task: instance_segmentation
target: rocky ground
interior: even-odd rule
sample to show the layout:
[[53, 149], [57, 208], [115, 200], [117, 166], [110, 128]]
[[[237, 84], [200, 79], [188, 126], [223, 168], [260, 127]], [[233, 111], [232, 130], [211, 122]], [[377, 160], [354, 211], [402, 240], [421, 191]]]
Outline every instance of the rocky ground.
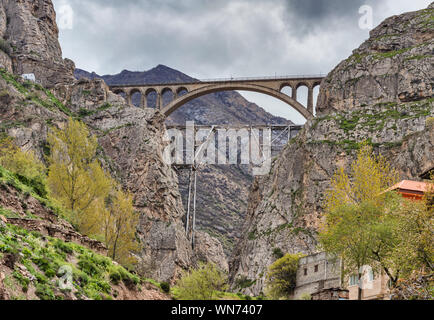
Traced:
[[273, 252], [276, 248], [285, 253], [312, 253], [316, 251], [316, 232], [323, 211], [322, 202], [331, 177], [339, 167], [348, 167], [354, 158], [361, 142], [367, 141], [373, 145], [375, 152], [383, 154], [400, 173], [401, 178], [418, 179], [419, 175], [434, 166], [434, 129], [426, 120], [434, 115], [433, 85], [434, 9], [432, 4], [428, 9], [389, 18], [371, 32], [371, 37], [347, 59], [336, 67], [322, 82], [318, 106], [319, 114], [317, 118], [308, 121], [301, 133], [289, 143], [275, 162], [269, 176], [255, 180], [250, 193], [248, 211], [242, 238], [235, 249], [230, 265], [233, 288], [242, 288], [244, 292], [258, 296], [264, 289], [264, 281], [267, 268], [276, 258]]

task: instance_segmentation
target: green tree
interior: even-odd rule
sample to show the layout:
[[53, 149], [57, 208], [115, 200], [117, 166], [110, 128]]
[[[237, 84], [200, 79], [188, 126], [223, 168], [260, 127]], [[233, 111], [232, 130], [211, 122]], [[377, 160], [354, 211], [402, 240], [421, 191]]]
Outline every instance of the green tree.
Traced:
[[403, 200], [399, 208], [394, 213], [397, 222], [395, 235], [400, 244], [396, 247], [390, 259], [400, 270], [400, 273], [403, 278], [407, 278], [411, 276], [414, 271], [421, 270], [430, 273], [434, 273], [434, 182], [428, 182], [428, 186], [423, 201]]
[[77, 227], [81, 233], [100, 239], [106, 243], [109, 254], [113, 259], [130, 268], [135, 261], [131, 254], [139, 248], [135, 235], [139, 217], [134, 211], [132, 195], [125, 193], [111, 176], [103, 170], [96, 156], [98, 144], [96, 138], [91, 135], [86, 125], [79, 121], [70, 119], [64, 129], [53, 129], [49, 134], [47, 139], [51, 152], [47, 159], [49, 164], [49, 170], [47, 182], [49, 189], [50, 196], [58, 201], [70, 213], [70, 219]]
[[27, 185], [32, 186], [34, 190], [40, 197], [47, 197], [46, 182], [46, 167], [37, 157], [32, 150], [24, 151], [15, 145], [12, 138], [8, 136], [2, 136], [0, 139], [0, 164], [7, 169], [15, 173], [18, 179]]
[[298, 268], [299, 260], [304, 255], [300, 254], [287, 254], [276, 261], [268, 268], [268, 272], [266, 278], [266, 295], [273, 299], [288, 298], [293, 292], [295, 288], [296, 284], [296, 276]]
[[57, 200], [70, 212], [72, 221], [78, 228], [81, 232], [89, 235], [98, 233], [98, 228], [99, 216], [105, 205], [104, 202], [110, 191], [112, 182], [110, 176], [105, 173], [96, 157], [97, 141], [95, 137], [90, 135], [89, 131], [85, 124], [76, 120], [70, 119], [63, 130], [53, 128], [49, 134], [47, 140], [49, 144], [51, 152], [47, 158], [49, 165], [49, 172], [47, 182], [51, 197]]
[[13, 143], [13, 138], [6, 136], [0, 137], [0, 164], [9, 170], [13, 172], [21, 175], [26, 177], [30, 179], [36, 179], [45, 180], [46, 173], [46, 169], [44, 165], [35, 155], [33, 151], [23, 151]]
[[130, 267], [136, 263], [136, 260], [132, 257], [131, 253], [137, 251], [139, 248], [135, 235], [136, 229], [139, 221], [138, 214], [134, 211], [132, 194], [123, 192], [120, 188], [108, 199], [108, 203], [101, 218], [102, 232], [109, 251], [109, 256], [123, 265]]
[[205, 264], [201, 263], [197, 269], [194, 269], [188, 272], [184, 271], [181, 276], [174, 289], [176, 298], [182, 300], [214, 300], [218, 291], [225, 291], [227, 287], [227, 276], [212, 263]]
[[[383, 157], [373, 155], [371, 146], [364, 145], [359, 152], [356, 160], [351, 166], [349, 176], [342, 168], [336, 173], [331, 182], [331, 188], [327, 195], [326, 201], [325, 218], [319, 234], [319, 242], [324, 250], [342, 259], [345, 273], [357, 272], [359, 283], [362, 276], [362, 267], [369, 264], [377, 272], [380, 268], [387, 273], [393, 282], [397, 281], [399, 270], [390, 262], [390, 258], [399, 241], [395, 236], [397, 222], [393, 214], [399, 207], [400, 199], [395, 193], [384, 192], [398, 181], [398, 175], [391, 167]], [[359, 285], [359, 299], [361, 299], [361, 289]]]

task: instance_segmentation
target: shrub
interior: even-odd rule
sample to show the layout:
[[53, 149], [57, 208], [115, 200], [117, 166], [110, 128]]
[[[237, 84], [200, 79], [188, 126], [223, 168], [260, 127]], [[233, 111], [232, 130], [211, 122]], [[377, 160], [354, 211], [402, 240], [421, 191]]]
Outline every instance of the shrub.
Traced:
[[298, 269], [298, 265], [299, 259], [304, 255], [298, 254], [287, 254], [275, 262], [269, 267], [266, 280], [266, 288], [267, 296], [273, 299], [288, 298], [292, 294], [294, 289], [296, 285], [296, 274]]
[[38, 283], [37, 285], [36, 283], [36, 289], [35, 294], [42, 300], [53, 300], [56, 298], [51, 287], [47, 284]]
[[17, 179], [22, 183], [30, 187], [41, 197], [46, 197], [47, 193], [45, 186], [45, 167], [42, 162], [38, 159], [32, 151], [23, 152], [19, 147], [14, 145], [12, 138], [6, 136], [0, 137], [0, 164], [9, 170], [15, 173]]
[[213, 264], [205, 264], [201, 263], [198, 268], [188, 272], [183, 272], [181, 279], [177, 283], [175, 290], [176, 293], [175, 298], [182, 300], [214, 300], [216, 297], [216, 291], [226, 291], [226, 284], [227, 280], [226, 275]]
[[167, 282], [163, 282], [160, 284], [160, 288], [164, 291], [162, 292], [169, 293], [170, 291], [170, 284]]
[[73, 250], [70, 245], [58, 239], [56, 239], [53, 243], [54, 247], [59, 251], [68, 254], [72, 254], [73, 252]]
[[428, 118], [427, 118], [426, 122], [426, 126], [429, 128], [434, 128], [434, 117], [430, 117]]
[[111, 270], [109, 273], [110, 281], [116, 285], [118, 285], [122, 278], [121, 274], [115, 269], [116, 270]]
[[27, 292], [30, 281], [29, 279], [25, 277], [19, 272], [15, 270], [13, 273], [14, 278], [19, 282], [22, 287], [22, 291], [25, 292]]
[[305, 293], [300, 296], [300, 300], [312, 300], [312, 296], [310, 294], [306, 293]]

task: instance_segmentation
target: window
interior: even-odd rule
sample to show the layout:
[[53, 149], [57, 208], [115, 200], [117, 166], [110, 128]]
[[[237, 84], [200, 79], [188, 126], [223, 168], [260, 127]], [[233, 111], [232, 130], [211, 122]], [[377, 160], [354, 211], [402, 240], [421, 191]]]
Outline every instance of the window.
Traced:
[[315, 265], [314, 270], [316, 272], [318, 272], [318, 265]]
[[351, 286], [358, 285], [358, 276], [356, 275], [351, 275], [349, 281], [349, 285]]
[[372, 269], [370, 269], [368, 273], [368, 280], [372, 282], [373, 280], [374, 282], [374, 274]]
[[307, 268], [304, 268], [304, 276], [307, 276], [307, 270], [308, 272]]

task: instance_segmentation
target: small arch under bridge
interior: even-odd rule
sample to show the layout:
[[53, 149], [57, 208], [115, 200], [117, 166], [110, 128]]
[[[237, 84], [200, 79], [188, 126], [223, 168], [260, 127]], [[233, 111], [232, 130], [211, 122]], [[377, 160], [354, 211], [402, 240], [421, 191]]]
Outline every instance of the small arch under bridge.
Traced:
[[[265, 94], [276, 98], [288, 104], [296, 110], [307, 119], [312, 118], [314, 114], [314, 87], [320, 86], [323, 76], [286, 76], [282, 77], [242, 78], [220, 79], [179, 83], [169, 83], [134, 85], [114, 85], [110, 86], [110, 90], [117, 94], [122, 94], [125, 98], [128, 104], [132, 104], [132, 98], [134, 94], [140, 94], [140, 107], [144, 108], [148, 107], [148, 97], [152, 92], [156, 97], [156, 108], [160, 110], [164, 114], [168, 116], [186, 103], [196, 98], [212, 93], [235, 90], [250, 91]], [[307, 87], [308, 91], [307, 106], [302, 105], [297, 99], [297, 90], [303, 86]], [[172, 99], [165, 105], [163, 105], [163, 96], [167, 93], [171, 93]], [[281, 91], [288, 87], [291, 88], [291, 95], [288, 95]]]

